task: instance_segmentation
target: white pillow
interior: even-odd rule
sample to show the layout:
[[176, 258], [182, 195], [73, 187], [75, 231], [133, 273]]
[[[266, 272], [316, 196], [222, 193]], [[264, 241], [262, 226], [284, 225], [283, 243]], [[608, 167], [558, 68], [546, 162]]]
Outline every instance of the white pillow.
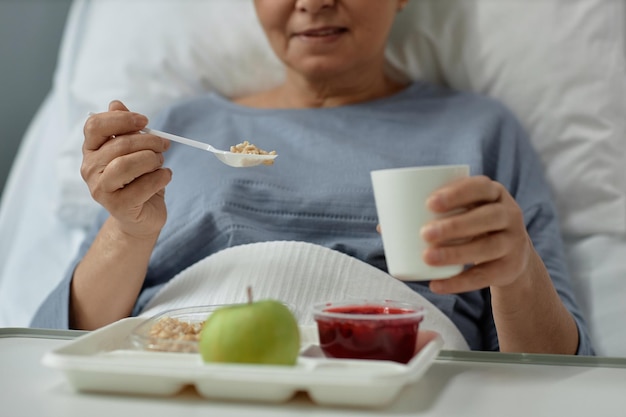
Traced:
[[401, 17], [391, 42], [392, 60], [414, 77], [419, 76], [460, 89], [483, 93], [498, 98], [514, 111], [529, 133], [535, 147], [541, 154], [549, 181], [553, 187], [565, 235], [626, 232], [626, 8], [624, 1], [602, 0], [414, 0]]
[[[400, 15], [393, 31], [388, 56], [395, 67], [412, 78], [420, 77], [457, 88], [488, 94], [502, 100], [516, 113], [529, 132], [544, 161], [548, 178], [554, 188], [565, 234], [573, 235], [606, 232], [626, 232], [626, 123], [625, 17], [624, 2], [607, 0], [413, 0]], [[87, 111], [103, 111], [110, 100], [121, 99], [132, 109], [151, 116], [174, 100], [212, 89], [233, 97], [279, 84], [284, 74], [261, 32], [250, 0], [199, 0], [189, 1], [115, 0], [100, 1], [78, 0], [74, 6], [80, 23], [76, 34], [80, 40], [63, 58], [55, 86], [68, 97], [68, 139], [59, 156], [57, 173], [61, 182], [61, 191], [57, 204], [59, 215], [74, 225], [88, 222], [95, 207], [79, 175], [83, 123]]]
[[105, 111], [109, 102], [114, 99], [122, 100], [130, 109], [151, 117], [173, 101], [214, 89], [227, 96], [240, 95], [268, 88], [279, 83], [284, 73], [282, 67], [271, 51], [257, 22], [252, 0], [195, 0], [191, 1], [161, 0], [74, 0], [68, 24], [75, 29], [66, 34], [62, 47], [61, 60], [55, 79], [56, 92], [67, 96], [68, 118], [68, 140], [60, 151], [57, 163], [57, 171], [61, 192], [55, 206], [59, 216], [69, 224], [84, 226], [90, 224], [98, 207], [92, 200], [79, 172], [82, 156], [82, 127], [89, 111]]

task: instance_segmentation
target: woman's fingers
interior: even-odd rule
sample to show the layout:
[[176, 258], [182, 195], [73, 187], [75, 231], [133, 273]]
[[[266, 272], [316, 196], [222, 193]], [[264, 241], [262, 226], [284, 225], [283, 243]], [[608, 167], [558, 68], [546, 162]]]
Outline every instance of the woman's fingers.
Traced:
[[170, 141], [151, 134], [136, 133], [134, 134], [127, 134], [115, 137], [104, 144], [100, 149], [100, 153], [105, 160], [112, 160], [121, 156], [147, 150], [159, 153], [166, 151], [169, 147]]
[[162, 153], [156, 153], [149, 150], [143, 150], [118, 157], [111, 161], [106, 167], [100, 176], [99, 181], [99, 185], [104, 193], [111, 193], [126, 186], [143, 175], [156, 170], [162, 166], [164, 159]]
[[427, 201], [427, 205], [429, 209], [437, 213], [445, 213], [454, 210], [466, 208], [470, 206], [494, 202], [498, 201], [506, 191], [502, 185], [485, 176], [473, 176], [454, 181], [434, 192]]
[[135, 222], [145, 220], [140, 218], [143, 206], [156, 195], [161, 193], [170, 181], [172, 176], [171, 169], [163, 168], [143, 175], [126, 186], [108, 194], [105, 198], [105, 203], [113, 216], [122, 219], [126, 218], [134, 214], [134, 218], [128, 219]]
[[474, 265], [461, 274], [446, 280], [431, 282], [431, 289], [438, 292], [455, 293], [475, 290], [491, 286], [502, 286], [510, 284], [527, 268], [528, 252], [532, 246], [527, 235], [523, 214], [519, 206], [508, 192], [501, 184], [482, 176], [468, 178], [454, 182], [438, 190], [432, 195], [427, 204], [434, 211], [442, 213], [452, 210], [466, 210], [460, 213], [432, 221], [421, 230], [421, 235], [429, 245], [422, 255], [426, 263], [434, 266], [453, 265]]
[[430, 282], [430, 288], [433, 292], [440, 293], [460, 293], [478, 290], [486, 288], [492, 285], [499, 275], [506, 274], [505, 261], [501, 260], [474, 266], [466, 270], [460, 274], [450, 278], [441, 280], [434, 280]]
[[108, 107], [108, 111], [129, 111], [129, 110], [121, 101], [117, 100], [114, 100], [110, 102]]
[[85, 180], [103, 172], [109, 164], [117, 158], [139, 152], [148, 151], [159, 154], [166, 151], [170, 147], [170, 142], [164, 139], [151, 135], [138, 133], [136, 134], [122, 135], [109, 140], [105, 143], [96, 151], [85, 153], [81, 170], [81, 174]]
[[505, 256], [511, 251], [512, 243], [505, 233], [498, 233], [491, 235], [485, 235], [462, 244], [438, 247], [430, 247], [426, 249], [423, 255], [424, 260], [430, 265], [436, 266], [477, 264], [495, 260]]
[[501, 230], [506, 229], [510, 223], [510, 219], [507, 215], [507, 210], [500, 201], [492, 204], [485, 204], [451, 216], [434, 220], [425, 225], [420, 232], [423, 239], [428, 243], [435, 246], [443, 244], [447, 242], [471, 238], [488, 233], [492, 233]]
[[149, 120], [142, 114], [126, 111], [112, 111], [91, 116], [86, 121], [84, 127], [84, 134], [85, 140], [83, 146], [83, 152], [96, 151], [113, 137], [129, 133], [137, 132], [147, 126]]

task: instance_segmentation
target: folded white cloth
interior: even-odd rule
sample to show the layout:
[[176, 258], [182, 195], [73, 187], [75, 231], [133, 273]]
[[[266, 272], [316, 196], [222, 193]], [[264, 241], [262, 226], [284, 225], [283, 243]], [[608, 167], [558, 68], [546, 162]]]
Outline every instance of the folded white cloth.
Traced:
[[460, 332], [451, 320], [426, 299], [390, 275], [361, 261], [337, 251], [304, 242], [279, 241], [250, 244], [229, 248], [207, 257], [181, 272], [163, 287], [148, 303], [142, 311], [141, 316], [151, 316], [170, 309], [193, 306], [239, 303], [247, 301], [246, 287], [251, 286], [256, 300], [271, 298], [280, 300], [291, 305], [301, 326], [314, 324], [311, 308], [317, 302], [353, 299], [385, 299], [415, 303], [424, 307], [426, 314], [420, 328], [437, 331], [444, 339], [444, 349], [468, 350], [468, 345]]

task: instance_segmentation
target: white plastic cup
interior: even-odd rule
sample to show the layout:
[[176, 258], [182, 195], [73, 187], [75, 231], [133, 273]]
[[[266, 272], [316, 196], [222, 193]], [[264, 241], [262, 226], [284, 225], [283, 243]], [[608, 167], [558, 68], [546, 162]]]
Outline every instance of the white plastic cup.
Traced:
[[423, 261], [423, 253], [427, 246], [420, 233], [423, 226], [432, 220], [450, 215], [450, 213], [435, 214], [426, 207], [426, 201], [434, 191], [455, 180], [469, 176], [469, 165], [442, 165], [376, 170], [371, 172], [372, 183], [388, 271], [395, 278], [405, 281], [417, 281], [443, 279], [456, 275], [462, 271], [464, 265], [430, 266]]

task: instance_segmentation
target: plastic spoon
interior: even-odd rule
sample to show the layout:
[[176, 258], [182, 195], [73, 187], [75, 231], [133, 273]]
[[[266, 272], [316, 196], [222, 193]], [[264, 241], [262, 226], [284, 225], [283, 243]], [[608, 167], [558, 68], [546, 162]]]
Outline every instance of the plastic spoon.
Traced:
[[[271, 164], [272, 162], [277, 156], [276, 154], [268, 155], [237, 153], [217, 149], [208, 144], [168, 133], [146, 127], [139, 132], [146, 134], [151, 134], [166, 139], [214, 153], [215, 157], [225, 164], [234, 167], [250, 167], [262, 164]], [[96, 114], [91, 112], [90, 112], [89, 116]]]

